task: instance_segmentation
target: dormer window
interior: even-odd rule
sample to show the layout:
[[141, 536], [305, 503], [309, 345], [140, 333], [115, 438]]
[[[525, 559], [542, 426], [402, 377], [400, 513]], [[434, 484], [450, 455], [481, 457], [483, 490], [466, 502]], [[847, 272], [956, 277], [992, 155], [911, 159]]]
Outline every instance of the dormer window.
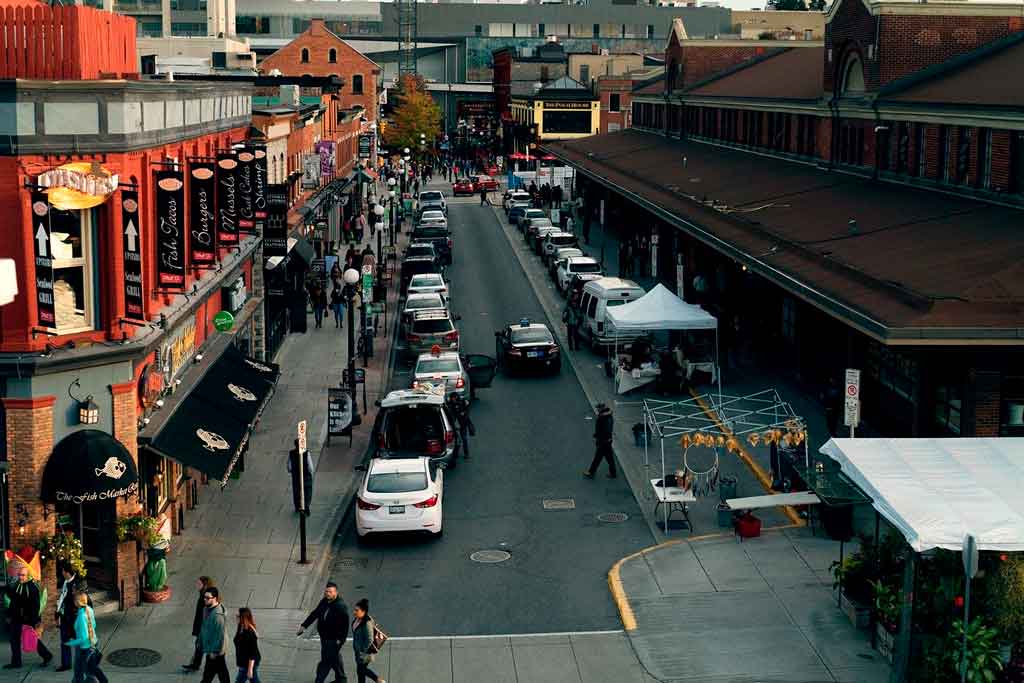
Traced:
[[302, 48], [301, 55], [300, 59], [302, 63], [310, 63], [310, 53], [308, 48]]
[[851, 54], [847, 59], [843, 68], [842, 75], [842, 84], [841, 91], [842, 96], [862, 96], [865, 91], [865, 82], [863, 66], [861, 59], [857, 54]]

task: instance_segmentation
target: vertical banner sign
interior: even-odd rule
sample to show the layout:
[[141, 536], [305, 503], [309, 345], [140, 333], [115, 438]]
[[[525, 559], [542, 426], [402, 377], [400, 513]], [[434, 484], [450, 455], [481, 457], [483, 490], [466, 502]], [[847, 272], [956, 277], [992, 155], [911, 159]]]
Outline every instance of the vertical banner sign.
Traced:
[[258, 233], [262, 227], [261, 223], [267, 218], [267, 157], [265, 145], [253, 146], [254, 163], [253, 202]]
[[216, 177], [214, 164], [210, 162], [192, 162], [190, 166], [189, 205], [189, 221], [191, 260], [194, 264], [211, 265], [216, 261], [216, 222], [215, 205]]
[[287, 185], [268, 185], [266, 194], [267, 204], [267, 217], [263, 240], [263, 255], [267, 258], [278, 256], [287, 256], [287, 218], [288, 202]]
[[158, 284], [163, 287], [184, 288], [186, 264], [184, 225], [184, 190], [183, 173], [172, 170], [156, 171], [156, 218], [157, 236], [156, 243]]
[[217, 158], [217, 191], [216, 196], [217, 218], [217, 241], [223, 245], [230, 246], [236, 245], [239, 240], [237, 183], [237, 171], [238, 163], [233, 152], [220, 152]]
[[251, 233], [255, 232], [255, 211], [253, 193], [255, 170], [255, 156], [251, 148], [246, 147], [238, 151], [237, 157], [238, 165], [237, 169], [238, 225], [240, 231]]
[[31, 196], [32, 206], [33, 231], [37, 300], [37, 309], [39, 324], [44, 327], [56, 328], [56, 322], [53, 292], [53, 274], [51, 246], [50, 207], [47, 195], [42, 192], [34, 191]]
[[125, 309], [127, 316], [140, 319], [144, 316], [143, 307], [141, 255], [139, 232], [138, 193], [133, 190], [126, 190], [121, 192], [122, 216], [122, 239], [123, 249]]

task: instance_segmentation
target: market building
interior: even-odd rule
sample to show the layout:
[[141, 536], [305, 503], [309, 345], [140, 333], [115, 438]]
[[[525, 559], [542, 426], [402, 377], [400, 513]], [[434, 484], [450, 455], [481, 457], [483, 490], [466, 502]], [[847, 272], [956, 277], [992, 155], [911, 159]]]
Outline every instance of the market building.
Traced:
[[666, 84], [633, 92], [631, 131], [543, 145], [545, 151], [574, 166], [589, 221], [601, 220], [621, 241], [633, 243], [644, 259], [638, 274], [665, 282], [691, 302], [701, 303], [723, 321], [722, 354], [736, 368], [769, 367], [799, 381], [811, 395], [841, 402], [834, 389], [845, 368], [863, 369], [860, 435], [913, 436], [1009, 436], [1024, 431], [1024, 357], [1021, 353], [1024, 239], [1016, 228], [1024, 221], [1024, 116], [1018, 106], [1024, 98], [1021, 79], [1006, 78], [1024, 56], [1024, 21], [1007, 5], [941, 2], [922, 5], [840, 0], [829, 9], [824, 41], [733, 41], [736, 45], [689, 40], [675, 25], [666, 52]]

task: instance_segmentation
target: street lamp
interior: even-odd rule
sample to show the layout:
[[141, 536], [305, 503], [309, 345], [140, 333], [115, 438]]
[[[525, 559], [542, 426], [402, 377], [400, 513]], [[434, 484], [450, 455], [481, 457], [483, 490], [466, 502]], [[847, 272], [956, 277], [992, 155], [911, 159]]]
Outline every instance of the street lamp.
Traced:
[[388, 179], [389, 192], [388, 190], [390, 215], [389, 216], [389, 242], [391, 247], [395, 247], [395, 225], [396, 219], [394, 201], [396, 196], [396, 192], [395, 188], [396, 184], [396, 179], [392, 177]]
[[384, 227], [383, 218], [385, 211], [383, 204], [377, 203], [374, 208], [374, 213], [376, 217], [375, 226], [377, 241], [377, 278], [378, 282], [382, 278], [383, 266], [382, 264], [383, 260], [381, 240]]
[[355, 319], [354, 314], [355, 286], [360, 278], [360, 274], [355, 268], [349, 268], [343, 274], [343, 279], [346, 284], [349, 293], [348, 298], [348, 369], [349, 389], [351, 394], [353, 409], [353, 421], [358, 415], [358, 411], [356, 398], [355, 367]]

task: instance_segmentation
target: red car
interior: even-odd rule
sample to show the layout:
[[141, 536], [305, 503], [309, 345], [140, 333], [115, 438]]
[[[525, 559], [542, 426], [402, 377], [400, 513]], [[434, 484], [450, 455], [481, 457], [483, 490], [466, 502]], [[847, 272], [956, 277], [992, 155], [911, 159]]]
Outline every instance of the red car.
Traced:
[[499, 174], [499, 170], [497, 166], [493, 164], [486, 166], [486, 173], [491, 176], [495, 176]]
[[496, 191], [498, 188], [498, 182], [492, 177], [484, 175], [474, 176], [472, 178], [474, 190], [478, 192], [482, 189], [489, 191]]
[[469, 178], [459, 178], [452, 185], [452, 190], [453, 196], [457, 196], [461, 194], [471, 195], [475, 193], [475, 186], [473, 181]]

